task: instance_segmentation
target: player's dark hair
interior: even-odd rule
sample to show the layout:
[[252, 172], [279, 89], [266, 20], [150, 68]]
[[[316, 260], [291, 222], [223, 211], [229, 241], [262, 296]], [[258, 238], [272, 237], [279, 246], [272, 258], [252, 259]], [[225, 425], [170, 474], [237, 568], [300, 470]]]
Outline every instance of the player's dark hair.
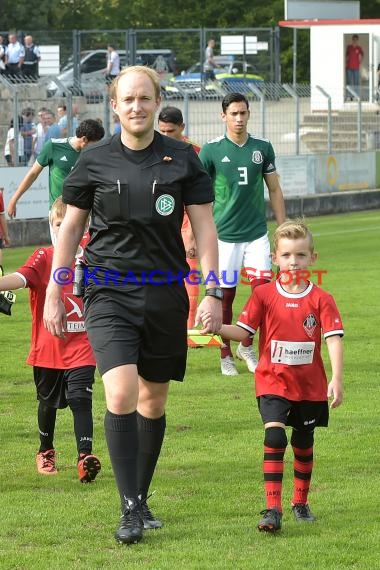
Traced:
[[236, 92], [232, 93], [230, 93], [225, 96], [222, 101], [222, 105], [223, 113], [226, 113], [227, 108], [228, 108], [231, 103], [240, 102], [244, 102], [246, 105], [248, 110], [249, 108], [249, 102], [247, 98], [244, 94]]
[[160, 112], [157, 120], [166, 123], [172, 123], [178, 125], [183, 125], [183, 117], [182, 113], [180, 109], [174, 106], [165, 106]]
[[105, 133], [103, 126], [96, 120], [92, 119], [87, 119], [82, 121], [79, 125], [76, 130], [76, 136], [79, 138], [86, 137], [89, 142], [95, 142], [100, 140], [104, 137]]

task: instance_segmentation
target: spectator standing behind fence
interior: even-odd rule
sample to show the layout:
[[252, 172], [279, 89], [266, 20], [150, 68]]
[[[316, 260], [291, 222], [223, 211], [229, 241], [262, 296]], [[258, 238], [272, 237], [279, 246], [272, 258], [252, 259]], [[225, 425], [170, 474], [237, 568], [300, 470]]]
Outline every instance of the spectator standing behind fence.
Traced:
[[213, 38], [209, 38], [207, 46], [205, 50], [205, 57], [203, 69], [204, 71], [204, 80], [215, 80], [215, 75], [214, 71], [217, 66], [214, 57], [214, 53], [215, 41]]
[[[161, 133], [177, 140], [182, 140], [186, 142], [190, 142], [198, 155], [200, 151], [200, 146], [189, 140], [183, 133], [185, 126], [182, 113], [179, 108], [172, 106], [167, 106], [162, 109], [158, 117], [158, 126]], [[194, 236], [189, 219], [185, 210], [181, 231], [182, 237], [184, 243], [186, 255], [186, 260], [191, 271], [197, 271], [197, 254]], [[188, 330], [193, 328], [194, 326], [200, 288], [199, 284], [193, 281], [191, 276], [184, 280], [189, 299], [189, 314], [187, 324]]]
[[5, 61], [7, 74], [11, 76], [16, 76], [20, 74], [24, 60], [25, 52], [23, 45], [17, 40], [16, 34], [11, 33], [8, 37], [9, 42], [6, 48], [5, 53]]
[[45, 113], [45, 117], [47, 124], [47, 129], [45, 137], [45, 142], [46, 142], [52, 139], [60, 139], [61, 137], [61, 131], [59, 126], [56, 120], [54, 112], [48, 109]]
[[5, 63], [5, 47], [4, 38], [1, 34], [0, 36], [0, 73], [4, 73], [6, 68]]
[[31, 78], [38, 79], [39, 75], [39, 63], [41, 59], [40, 49], [33, 43], [33, 37], [30, 35], [26, 35], [24, 39], [24, 49], [25, 55], [24, 60], [22, 66], [22, 74]]
[[57, 111], [58, 121], [57, 123], [60, 129], [60, 136], [63, 138], [67, 137], [68, 133], [68, 123], [67, 110], [66, 105], [62, 104], [57, 107]]
[[33, 138], [36, 132], [36, 126], [34, 122], [34, 110], [29, 107], [22, 111], [23, 121], [22, 126], [20, 130], [22, 136], [24, 140], [24, 164], [27, 166], [33, 154], [33, 147], [34, 145]]
[[[60, 129], [60, 137], [63, 138], [67, 137], [69, 135], [68, 128], [68, 121], [67, 110], [66, 105], [62, 104], [57, 107], [58, 125]], [[72, 132], [76, 133], [75, 132], [78, 125], [78, 119], [73, 113], [72, 118]]]
[[18, 161], [15, 157], [15, 135], [14, 122], [11, 118], [10, 125], [8, 130], [5, 144], [4, 149], [4, 156], [8, 166], [22, 166], [24, 163], [24, 139], [21, 133], [21, 129], [23, 124], [23, 120], [21, 116], [19, 118], [18, 151]]
[[107, 47], [108, 54], [107, 55], [107, 66], [103, 72], [105, 75], [107, 83], [111, 83], [114, 78], [119, 74], [120, 70], [120, 58], [118, 53], [113, 45], [110, 43]]
[[86, 147], [89, 143], [99, 141], [104, 135], [104, 129], [97, 121], [90, 119], [82, 121], [78, 127], [76, 132], [76, 136], [65, 139], [51, 140], [45, 143], [35, 162], [21, 182], [10, 200], [7, 209], [8, 215], [12, 218], [16, 216], [16, 206], [18, 201], [21, 197], [30, 187], [38, 177], [42, 171], [44, 167], [49, 166], [49, 208], [51, 207], [55, 199], [62, 194], [63, 181], [72, 169], [76, 162], [82, 149]]
[[356, 33], [352, 37], [352, 44], [347, 45], [346, 52], [346, 84], [354, 89], [354, 90], [359, 96], [360, 84], [360, 68], [364, 53], [362, 48], [359, 44], [359, 37]]
[[[268, 188], [270, 202], [278, 225], [285, 220], [285, 208], [283, 196], [275, 166], [275, 156], [272, 144], [267, 140], [248, 134], [247, 126], [250, 115], [248, 99], [241, 93], [232, 93], [225, 96], [222, 102], [222, 119], [226, 126], [226, 134], [205, 144], [201, 149], [200, 157], [214, 184], [215, 198], [213, 213], [218, 233], [220, 282], [223, 289], [223, 324], [231, 324], [233, 313], [232, 307], [236, 292], [236, 287], [242, 267], [246, 270], [252, 289], [264, 282], [263, 273], [271, 269], [270, 248], [266, 218], [266, 208], [264, 196], [264, 180]], [[238, 374], [233, 358], [229, 340], [224, 340], [221, 349], [220, 367], [223, 375], [233, 376]], [[254, 373], [257, 362], [252, 347], [252, 339], [248, 338], [238, 345], [236, 353], [237, 358], [245, 361], [249, 370]]]
[[36, 125], [36, 131], [33, 137], [33, 153], [35, 157], [41, 151], [44, 144], [47, 130], [48, 126], [46, 121], [45, 112], [49, 110], [45, 107], [41, 107], [38, 111], [38, 121]]

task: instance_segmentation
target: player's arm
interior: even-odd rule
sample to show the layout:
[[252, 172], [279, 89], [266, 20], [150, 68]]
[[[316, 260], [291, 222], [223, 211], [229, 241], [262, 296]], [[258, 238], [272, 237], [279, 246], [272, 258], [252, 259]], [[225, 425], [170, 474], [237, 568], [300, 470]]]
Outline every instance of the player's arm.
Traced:
[[268, 188], [270, 204], [276, 220], [278, 226], [285, 221], [285, 204], [281, 186], [280, 186], [278, 173], [275, 170], [275, 172], [264, 174], [264, 179]]
[[191, 223], [189, 222], [185, 232], [182, 235], [183, 238], [186, 255], [187, 258], [196, 258], [197, 254], [196, 248], [196, 244], [194, 234], [192, 230]]
[[6, 221], [4, 213], [0, 213], [0, 226], [3, 239], [5, 246], [9, 246], [10, 244], [10, 240], [9, 236], [8, 229], [7, 221]]
[[343, 402], [343, 389], [342, 385], [343, 365], [343, 345], [341, 336], [337, 335], [326, 337], [326, 342], [330, 359], [332, 372], [332, 378], [328, 386], [328, 397], [334, 397], [329, 407], [336, 408]]
[[16, 290], [22, 288], [24, 288], [26, 284], [24, 279], [20, 275], [16, 273], [11, 274], [0, 277], [0, 291], [12, 290]]
[[63, 276], [66, 268], [68, 273], [69, 271], [85, 229], [89, 213], [89, 211], [78, 208], [72, 205], [67, 205], [67, 210], [59, 230], [57, 242], [54, 251], [51, 274], [48, 286], [46, 290], [46, 297], [43, 317], [45, 328], [52, 334], [64, 339], [64, 332], [66, 329], [66, 313], [61, 298], [61, 290], [64, 280]]
[[36, 161], [35, 161], [33, 165], [20, 183], [17, 189], [11, 198], [8, 204], [7, 212], [10, 218], [16, 217], [16, 206], [18, 201], [23, 194], [27, 191], [37, 178], [44, 168]]
[[[205, 280], [212, 275], [218, 276], [218, 254], [217, 235], [212, 213], [212, 203], [200, 204], [187, 205], [187, 210], [197, 246], [198, 257], [201, 267], [203, 276]], [[219, 330], [222, 324], [222, 304], [220, 300], [211, 296], [205, 296], [198, 308], [195, 320], [196, 327], [202, 320], [203, 326], [202, 332], [205, 333], [215, 332]], [[207, 288], [219, 287], [219, 283], [209, 281]], [[202, 314], [210, 313], [207, 323], [203, 322]]]
[[224, 339], [237, 341], [241, 342], [248, 339], [251, 333], [247, 330], [240, 326], [236, 325], [229, 325], [223, 324], [219, 332], [219, 333]]

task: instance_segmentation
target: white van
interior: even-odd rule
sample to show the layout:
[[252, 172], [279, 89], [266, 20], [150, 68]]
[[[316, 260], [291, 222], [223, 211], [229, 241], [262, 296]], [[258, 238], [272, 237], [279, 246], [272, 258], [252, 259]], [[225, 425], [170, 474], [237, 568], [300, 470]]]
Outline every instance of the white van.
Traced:
[[[75, 84], [74, 79], [73, 60], [73, 56], [71, 56], [57, 77], [57, 81], [52, 80], [47, 87], [47, 92], [48, 96], [64, 96], [68, 91], [76, 95], [85, 95], [89, 103], [93, 98], [98, 100], [102, 98], [105, 88], [105, 77], [101, 72], [107, 67], [107, 55], [108, 53], [106, 49], [99, 49], [97, 50], [85, 51], [81, 53], [80, 70], [80, 84]], [[173, 51], [169, 49], [142, 49], [136, 51], [136, 64], [141, 65], [146, 65], [155, 69], [165, 80], [174, 76], [177, 72], [176, 60]], [[121, 67], [126, 66], [126, 55], [124, 50], [118, 50], [120, 57], [120, 63]]]

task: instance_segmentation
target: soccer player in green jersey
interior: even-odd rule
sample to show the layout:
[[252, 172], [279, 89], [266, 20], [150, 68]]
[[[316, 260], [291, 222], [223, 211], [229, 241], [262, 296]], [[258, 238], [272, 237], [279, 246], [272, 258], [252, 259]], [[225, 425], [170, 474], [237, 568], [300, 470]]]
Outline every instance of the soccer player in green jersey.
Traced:
[[54, 202], [62, 193], [63, 182], [74, 166], [80, 154], [80, 151], [90, 143], [101, 140], [104, 136], [104, 129], [97, 120], [88, 119], [81, 122], [76, 130], [76, 135], [73, 137], [58, 139], [51, 139], [44, 144], [33, 165], [20, 183], [17, 189], [8, 204], [7, 214], [13, 219], [16, 215], [16, 206], [18, 201], [21, 197], [30, 187], [35, 181], [46, 166], [49, 166], [49, 210]]
[[[242, 276], [249, 279], [252, 289], [269, 279], [271, 264], [266, 218], [266, 211], [264, 195], [264, 180], [268, 189], [270, 202], [277, 224], [285, 222], [285, 204], [275, 165], [275, 154], [271, 143], [248, 133], [247, 126], [250, 117], [249, 102], [242, 93], [230, 93], [223, 98], [221, 117], [227, 128], [224, 135], [208, 142], [203, 146], [199, 155], [213, 182], [215, 195], [213, 214], [218, 234], [220, 282], [224, 295], [223, 302], [223, 324], [231, 324], [233, 314], [232, 307], [236, 292], [236, 287]], [[221, 350], [221, 371], [223, 375], [232, 376], [238, 374], [234, 361], [229, 341], [224, 338]], [[254, 373], [257, 363], [252, 347], [252, 340], [249, 338], [238, 345], [236, 353], [237, 358], [245, 361], [249, 370]]]

